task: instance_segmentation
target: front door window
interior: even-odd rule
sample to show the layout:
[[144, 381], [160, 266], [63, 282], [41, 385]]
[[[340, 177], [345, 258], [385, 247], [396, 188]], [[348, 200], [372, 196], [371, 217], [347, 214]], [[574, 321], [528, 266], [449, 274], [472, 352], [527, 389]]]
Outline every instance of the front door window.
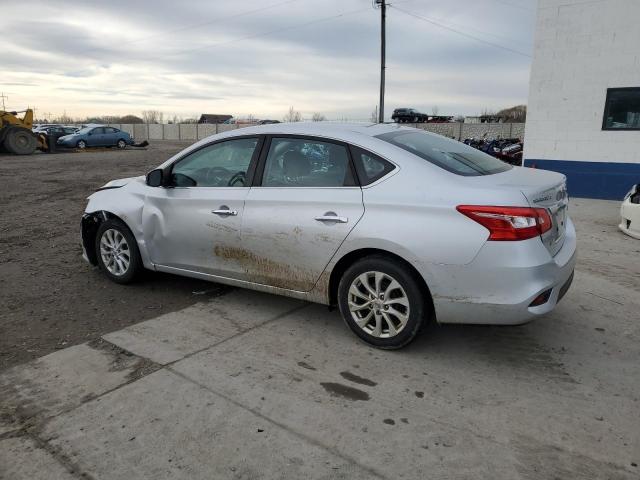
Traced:
[[247, 186], [247, 173], [253, 155], [258, 142], [258, 138], [244, 138], [214, 144], [203, 148], [192, 153], [180, 161], [173, 167], [171, 177], [173, 185], [177, 187], [242, 187]]

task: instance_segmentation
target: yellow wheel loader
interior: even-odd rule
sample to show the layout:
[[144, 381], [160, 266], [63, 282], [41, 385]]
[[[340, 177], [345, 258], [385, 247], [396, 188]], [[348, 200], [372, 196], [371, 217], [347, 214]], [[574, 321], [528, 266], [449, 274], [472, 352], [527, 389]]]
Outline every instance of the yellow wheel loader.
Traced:
[[[44, 136], [33, 133], [31, 129], [33, 124], [33, 109], [28, 109], [20, 112], [0, 110], [0, 150], [19, 155], [28, 155], [34, 153], [36, 149], [47, 151], [47, 144]], [[18, 117], [18, 113], [24, 113], [22, 118]]]

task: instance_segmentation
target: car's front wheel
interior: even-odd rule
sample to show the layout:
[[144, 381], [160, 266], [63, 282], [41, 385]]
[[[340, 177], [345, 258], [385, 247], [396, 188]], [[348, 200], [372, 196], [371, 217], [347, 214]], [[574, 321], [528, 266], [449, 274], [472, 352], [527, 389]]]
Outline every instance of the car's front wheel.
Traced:
[[413, 340], [429, 316], [429, 310], [420, 285], [413, 272], [403, 264], [383, 256], [370, 256], [356, 262], [343, 274], [338, 289], [338, 303], [343, 318], [352, 331], [366, 342], [376, 347], [386, 349], [395, 349], [403, 347]]
[[109, 219], [101, 224], [97, 232], [95, 244], [99, 266], [108, 277], [115, 282], [123, 284], [132, 282], [142, 269], [142, 264], [136, 241], [129, 229], [123, 222], [117, 219]]
[[83, 140], [79, 140], [76, 145], [77, 148], [80, 149], [85, 149], [87, 145], [85, 141]]
[[126, 148], [126, 143], [123, 139], [119, 139], [117, 143], [117, 148], [122, 149]]

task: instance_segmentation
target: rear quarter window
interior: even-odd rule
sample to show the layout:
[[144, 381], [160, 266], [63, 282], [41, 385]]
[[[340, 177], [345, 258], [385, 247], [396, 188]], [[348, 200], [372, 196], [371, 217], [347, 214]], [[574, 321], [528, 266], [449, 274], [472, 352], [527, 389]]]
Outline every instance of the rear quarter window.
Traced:
[[372, 153], [358, 147], [351, 146], [351, 152], [354, 162], [357, 174], [361, 185], [365, 186], [370, 184], [385, 176], [395, 168], [393, 164]]
[[383, 134], [375, 137], [388, 142], [452, 173], [463, 176], [480, 176], [494, 174], [510, 170], [512, 166], [500, 160], [462, 143], [433, 134], [412, 130], [400, 130]]

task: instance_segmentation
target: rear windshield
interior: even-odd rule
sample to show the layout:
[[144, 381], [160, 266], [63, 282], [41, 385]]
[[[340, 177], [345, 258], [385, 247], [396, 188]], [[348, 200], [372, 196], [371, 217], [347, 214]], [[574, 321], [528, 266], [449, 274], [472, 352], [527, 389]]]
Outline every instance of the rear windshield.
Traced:
[[488, 175], [502, 172], [512, 169], [511, 165], [460, 142], [424, 132], [404, 130], [381, 134], [376, 137], [388, 142], [420, 157], [450, 172], [464, 176], [477, 176]]

